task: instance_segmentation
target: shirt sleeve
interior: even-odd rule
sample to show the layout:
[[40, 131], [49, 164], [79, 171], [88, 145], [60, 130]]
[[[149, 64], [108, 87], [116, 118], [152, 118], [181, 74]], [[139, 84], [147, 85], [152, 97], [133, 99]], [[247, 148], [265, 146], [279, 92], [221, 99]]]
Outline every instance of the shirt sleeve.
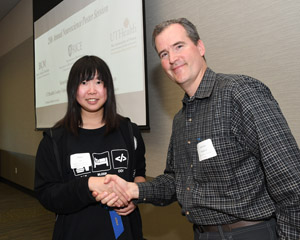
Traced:
[[162, 206], [168, 205], [177, 200], [176, 195], [175, 176], [173, 168], [172, 153], [172, 137], [171, 139], [168, 152], [166, 168], [163, 174], [158, 176], [151, 181], [141, 183], [137, 183], [139, 190], [139, 196], [138, 203], [151, 203], [155, 205]]
[[36, 195], [38, 199], [45, 208], [49, 210], [58, 214], [66, 214], [70, 213], [75, 212], [83, 208], [92, 203], [96, 203], [89, 190], [88, 185], [88, 178], [82, 178], [64, 182], [62, 178], [59, 173], [59, 170], [57, 166], [57, 162], [55, 158], [52, 141], [49, 136], [45, 136], [41, 141], [38, 149], [36, 157], [35, 176], [35, 180], [34, 187]]
[[233, 114], [233, 122], [241, 126], [236, 126], [242, 134], [243, 140], [249, 150], [259, 159], [265, 174], [268, 192], [273, 200], [276, 208], [277, 227], [280, 239], [299, 239], [300, 233], [300, 165], [300, 154], [299, 149], [278, 104], [267, 87], [262, 84], [244, 84], [235, 91], [234, 111], [240, 114]]

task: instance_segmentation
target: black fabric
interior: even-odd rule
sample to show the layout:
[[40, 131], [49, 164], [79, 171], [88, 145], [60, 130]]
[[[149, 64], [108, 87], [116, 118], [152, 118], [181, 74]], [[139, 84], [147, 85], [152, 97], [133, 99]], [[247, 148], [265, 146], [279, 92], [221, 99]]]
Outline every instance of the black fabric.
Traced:
[[[53, 239], [76, 239], [114, 239], [111, 221], [108, 211], [99, 203], [95, 201], [88, 189], [88, 180], [89, 176], [103, 176], [107, 173], [112, 174], [117, 174], [126, 180], [133, 181], [135, 176], [145, 176], [145, 161], [144, 157], [145, 149], [143, 141], [137, 126], [127, 119], [121, 122], [120, 129], [104, 137], [105, 128], [90, 130], [80, 129], [78, 138], [72, 135], [61, 128], [50, 130], [44, 133], [44, 137], [41, 142], [37, 154], [35, 185], [35, 189], [40, 202], [48, 209], [56, 213], [57, 218], [53, 235]], [[112, 150], [107, 155], [111, 157], [116, 152], [122, 153], [120, 161], [109, 159], [111, 169], [107, 171], [95, 171], [99, 166], [94, 162], [95, 166], [89, 166], [85, 168], [71, 168], [71, 163], [70, 156], [77, 153], [81, 154], [87, 152], [93, 153], [90, 159], [95, 161], [94, 155], [107, 151], [107, 149]], [[134, 212], [122, 218], [125, 231], [118, 239], [120, 240], [139, 239], [143, 239], [141, 217], [137, 207]], [[127, 168], [122, 167], [125, 163], [125, 158], [129, 159]], [[138, 145], [135, 150], [134, 137], [137, 139]]]
[[132, 126], [130, 121], [128, 121], [128, 124], [121, 124], [120, 128], [122, 135], [124, 139], [128, 138], [127, 142], [126, 140], [125, 142], [129, 151], [129, 155], [134, 157], [130, 161], [129, 165], [130, 163], [129, 169], [133, 170], [129, 172], [128, 173], [126, 180], [127, 178], [127, 180], [132, 182], [134, 180], [135, 174], [135, 157], [134, 150], [135, 152], [134, 145], [134, 139]]

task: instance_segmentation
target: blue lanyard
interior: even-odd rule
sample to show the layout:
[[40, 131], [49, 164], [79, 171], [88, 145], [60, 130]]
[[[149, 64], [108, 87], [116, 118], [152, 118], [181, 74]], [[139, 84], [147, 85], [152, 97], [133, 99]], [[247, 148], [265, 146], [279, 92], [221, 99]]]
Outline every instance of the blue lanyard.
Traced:
[[124, 231], [124, 229], [121, 216], [117, 214], [114, 210], [109, 210], [109, 212], [110, 216], [114, 231], [115, 237], [115, 239], [119, 239], [118, 238]]
[[100, 205], [105, 208], [104, 209], [108, 210], [110, 215], [111, 221], [113, 227], [115, 238], [116, 240], [124, 231], [124, 227], [123, 225], [121, 216], [117, 214], [114, 210], [105, 205], [101, 204]]

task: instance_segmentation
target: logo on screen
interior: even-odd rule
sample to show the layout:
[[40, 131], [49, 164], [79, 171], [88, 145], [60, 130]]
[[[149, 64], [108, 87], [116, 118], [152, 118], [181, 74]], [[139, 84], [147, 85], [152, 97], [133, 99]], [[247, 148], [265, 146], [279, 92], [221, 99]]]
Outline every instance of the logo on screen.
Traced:
[[71, 44], [68, 46], [68, 54], [70, 58], [73, 54], [74, 54], [82, 50], [82, 42], [77, 42], [79, 43]]
[[118, 41], [123, 40], [131, 36], [131, 35], [136, 33], [137, 31], [135, 24], [130, 24], [130, 22], [128, 18], [126, 18], [123, 22], [123, 28], [118, 29], [112, 32], [111, 31], [110, 37], [111, 41]]
[[47, 66], [46, 61], [47, 60], [43, 60], [39, 62], [39, 70], [42, 70], [47, 67], [46, 64]]

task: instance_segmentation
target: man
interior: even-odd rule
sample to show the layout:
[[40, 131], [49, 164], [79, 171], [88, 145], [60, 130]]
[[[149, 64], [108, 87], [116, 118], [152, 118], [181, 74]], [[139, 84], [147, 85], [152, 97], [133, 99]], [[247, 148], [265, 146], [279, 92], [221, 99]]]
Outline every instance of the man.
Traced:
[[[194, 25], [185, 18], [164, 21], [154, 29], [153, 40], [163, 68], [169, 78], [181, 87], [185, 92], [182, 109], [175, 115], [174, 119], [165, 172], [150, 182], [142, 183], [128, 183], [114, 176], [106, 176], [106, 182], [114, 181], [132, 198], [136, 198], [139, 203], [144, 202], [163, 206], [177, 200], [182, 207], [182, 212], [190, 222], [194, 223], [195, 239], [245, 239], [277, 239], [276, 235], [281, 239], [300, 239], [300, 151], [287, 123], [269, 89], [261, 82], [248, 76], [217, 74], [207, 67], [204, 55], [206, 51]], [[106, 193], [101, 193], [96, 199], [113, 206], [114, 200]]]

